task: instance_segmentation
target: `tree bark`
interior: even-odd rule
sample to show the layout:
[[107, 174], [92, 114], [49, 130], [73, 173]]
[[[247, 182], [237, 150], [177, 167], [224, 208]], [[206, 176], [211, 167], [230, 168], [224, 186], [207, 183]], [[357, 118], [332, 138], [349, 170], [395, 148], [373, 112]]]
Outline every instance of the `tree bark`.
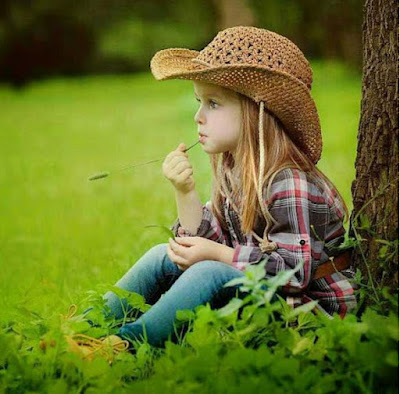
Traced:
[[[398, 288], [398, 280], [399, 198], [398, 194], [399, 186], [399, 145], [398, 90], [399, 82], [398, 71], [399, 35], [398, 18], [399, 6], [397, 0], [366, 0], [364, 7], [363, 34], [363, 82], [361, 108], [361, 115], [358, 132], [358, 144], [356, 162], [356, 177], [352, 184], [352, 193], [354, 208], [350, 218], [351, 222], [349, 235], [356, 238], [363, 238], [360, 247], [356, 247], [353, 258], [356, 267], [360, 268], [364, 278], [378, 288], [387, 286], [394, 291]], [[389, 241], [390, 245], [386, 245], [379, 240]]]
[[218, 13], [217, 28], [218, 31], [222, 30], [226, 28], [241, 25], [255, 25], [255, 17], [252, 9], [248, 1], [249, 0], [214, 0], [214, 5]]

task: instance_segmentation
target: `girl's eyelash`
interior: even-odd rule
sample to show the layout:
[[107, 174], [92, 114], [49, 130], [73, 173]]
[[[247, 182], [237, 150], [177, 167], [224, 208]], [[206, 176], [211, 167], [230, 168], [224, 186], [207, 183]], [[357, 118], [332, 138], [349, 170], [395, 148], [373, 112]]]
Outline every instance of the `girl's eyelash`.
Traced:
[[[217, 105], [219, 104], [217, 103], [213, 100], [208, 100], [209, 103], [212, 104], [210, 103]], [[196, 101], [199, 102], [200, 102], [200, 99], [196, 98]]]

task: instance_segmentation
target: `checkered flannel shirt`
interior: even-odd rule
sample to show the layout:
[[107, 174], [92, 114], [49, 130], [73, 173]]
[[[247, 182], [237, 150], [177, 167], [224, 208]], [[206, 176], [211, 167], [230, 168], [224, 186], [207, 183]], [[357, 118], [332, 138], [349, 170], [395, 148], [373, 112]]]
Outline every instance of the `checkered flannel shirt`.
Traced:
[[[317, 279], [312, 279], [313, 274], [319, 265], [325, 262], [331, 257], [341, 253], [337, 248], [344, 240], [345, 230], [343, 226], [344, 211], [338, 196], [326, 186], [323, 191], [317, 185], [314, 178], [305, 172], [293, 168], [281, 170], [276, 176], [271, 186], [271, 192], [267, 200], [264, 189], [264, 200], [271, 214], [276, 220], [278, 224], [273, 224], [269, 232], [269, 239], [278, 245], [275, 251], [265, 253], [258, 247], [259, 243], [252, 234], [242, 234], [239, 217], [226, 198], [223, 204], [224, 215], [229, 231], [223, 229], [212, 212], [210, 200], [203, 207], [203, 214], [201, 223], [195, 234], [188, 231], [181, 226], [178, 218], [171, 228], [176, 236], [200, 236], [234, 248], [232, 267], [242, 271], [250, 264], [256, 264], [268, 257], [266, 265], [266, 279], [283, 270], [293, 269], [299, 262], [304, 261], [304, 265], [281, 290], [279, 294], [284, 297], [287, 303], [294, 308], [314, 300], [318, 300], [317, 308], [330, 318], [336, 313], [342, 318], [350, 311], [356, 308], [356, 298], [353, 291], [358, 287], [349, 281], [354, 278], [354, 271], [349, 269]], [[262, 237], [262, 229], [255, 232]]]

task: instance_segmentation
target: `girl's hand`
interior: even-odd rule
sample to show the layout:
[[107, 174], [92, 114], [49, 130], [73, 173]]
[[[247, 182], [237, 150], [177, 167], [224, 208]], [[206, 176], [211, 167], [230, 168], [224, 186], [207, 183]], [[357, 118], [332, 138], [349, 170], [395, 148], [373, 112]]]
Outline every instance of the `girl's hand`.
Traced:
[[163, 163], [162, 167], [163, 173], [166, 178], [171, 181], [176, 190], [180, 192], [185, 194], [195, 189], [195, 183], [193, 177], [193, 170], [191, 165], [188, 159], [187, 153], [183, 152], [186, 148], [186, 144], [181, 143], [176, 150], [168, 154]]
[[168, 251], [168, 255], [171, 260], [178, 265], [180, 269], [184, 271], [192, 265], [200, 261], [207, 260], [216, 260], [218, 256], [218, 252], [221, 245], [218, 243], [202, 237], [177, 237], [174, 241], [171, 237], [169, 240]]

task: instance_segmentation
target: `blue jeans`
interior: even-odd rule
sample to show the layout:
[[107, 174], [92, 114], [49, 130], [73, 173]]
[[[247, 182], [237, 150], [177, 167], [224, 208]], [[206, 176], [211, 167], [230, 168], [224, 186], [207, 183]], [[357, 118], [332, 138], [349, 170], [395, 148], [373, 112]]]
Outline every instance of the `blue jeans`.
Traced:
[[[207, 260], [198, 262], [184, 271], [179, 268], [175, 263], [170, 260], [167, 254], [167, 244], [158, 244], [145, 253], [115, 285], [121, 288], [141, 294], [152, 307], [132, 323], [124, 324], [116, 335], [129, 340], [143, 340], [145, 330], [148, 343], [154, 346], [162, 346], [167, 339], [174, 340], [176, 311], [186, 309], [193, 310], [198, 306], [209, 302], [211, 308], [219, 308], [227, 304], [231, 298], [237, 296], [243, 299], [247, 294], [239, 291], [239, 285], [223, 288], [224, 284], [235, 278], [244, 276], [243, 272], [227, 264], [217, 261]], [[106, 305], [111, 309], [111, 313], [117, 318], [123, 317], [123, 310], [120, 299], [112, 291], [105, 293]], [[125, 300], [122, 300], [125, 311], [130, 309]]]

